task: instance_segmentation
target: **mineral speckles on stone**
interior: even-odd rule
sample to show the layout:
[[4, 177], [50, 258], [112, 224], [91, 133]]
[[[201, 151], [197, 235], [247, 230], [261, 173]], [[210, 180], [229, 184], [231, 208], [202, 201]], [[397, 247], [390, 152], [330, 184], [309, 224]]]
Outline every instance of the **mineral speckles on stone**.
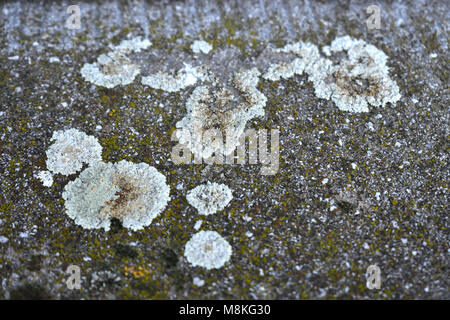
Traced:
[[[389, 102], [394, 103], [400, 99], [399, 89], [396, 83], [390, 79], [388, 67], [386, 66], [387, 56], [373, 45], [346, 36], [335, 39], [331, 44], [330, 48], [326, 47], [324, 51], [328, 55], [336, 54], [343, 51], [347, 53], [347, 58], [330, 68], [325, 78], [315, 81], [316, 92], [320, 95], [327, 96], [327, 91], [332, 91], [331, 98], [341, 110], [356, 112], [368, 112], [367, 104], [384, 107]], [[321, 90], [325, 94], [320, 94]]]
[[35, 176], [39, 179], [40, 179], [44, 186], [48, 187], [52, 186], [53, 182], [53, 178], [52, 174], [48, 171], [41, 171]]
[[[210, 158], [213, 154], [225, 156], [233, 152], [240, 142], [240, 138], [244, 132], [246, 123], [255, 117], [263, 116], [267, 98], [261, 92], [256, 89], [258, 82], [259, 71], [255, 68], [248, 70], [241, 70], [235, 73], [233, 79], [234, 88], [230, 89], [223, 86], [216, 85], [212, 86], [206, 85], [197, 87], [192, 93], [186, 104], [187, 112], [186, 116], [176, 124], [177, 128], [183, 130], [177, 130], [177, 136], [181, 144], [186, 144], [195, 155], [206, 159]], [[236, 88], [240, 94], [236, 95], [231, 91]], [[226, 137], [226, 144], [222, 143], [222, 137]], [[205, 133], [211, 134], [211, 137], [205, 138]]]
[[390, 79], [387, 65], [387, 57], [384, 53], [372, 45], [368, 44], [361, 40], [356, 40], [346, 36], [337, 38], [328, 46], [324, 47], [322, 51], [328, 58], [321, 57], [317, 48], [313, 44], [300, 42], [288, 45], [281, 49], [274, 50], [278, 53], [293, 54], [299, 57], [288, 63], [284, 62], [277, 64], [271, 64], [263, 77], [269, 80], [275, 81], [281, 78], [287, 78], [306, 72], [314, 85], [316, 97], [327, 99], [331, 99], [340, 110], [354, 112], [369, 112], [368, 104], [383, 107], [389, 102], [394, 103], [400, 99], [399, 89], [395, 82]]
[[212, 45], [207, 42], [203, 40], [197, 40], [193, 42], [191, 46], [191, 50], [195, 53], [199, 53], [201, 52], [205, 54], [208, 54], [212, 49], [213, 48]]
[[193, 85], [199, 80], [205, 80], [207, 76], [206, 72], [203, 71], [203, 68], [199, 67], [193, 67], [189, 64], [185, 64], [185, 66], [174, 74], [166, 73], [161, 71], [155, 74], [144, 77], [143, 76], [141, 82], [143, 85], [147, 85], [155, 89], [160, 89], [169, 92], [175, 92], [183, 89], [189, 86]]
[[108, 88], [112, 88], [118, 85], [126, 85], [132, 83], [137, 75], [140, 73], [140, 68], [131, 61], [127, 56], [128, 53], [135, 52], [139, 52], [143, 49], [147, 49], [152, 43], [148, 40], [141, 40], [141, 38], [134, 38], [136, 39], [122, 41], [118, 46], [112, 47], [113, 51], [99, 56], [96, 63], [86, 64], [82, 67], [81, 72], [82, 76], [88, 81], [100, 86]]
[[[82, 169], [83, 164], [90, 164], [101, 161], [101, 156], [102, 148], [97, 139], [82, 132], [76, 129], [70, 129], [63, 131], [54, 131], [52, 138], [55, 142], [51, 145], [46, 153], [47, 157], [47, 161], [46, 162], [48, 170], [54, 174], [61, 173], [59, 174], [68, 175], [73, 174]], [[47, 181], [49, 181], [47, 175]]]
[[77, 179], [67, 184], [62, 195], [65, 202], [67, 215], [75, 220], [75, 222], [85, 228], [103, 228], [107, 231], [110, 227], [110, 218], [118, 218], [124, 227], [137, 230], [149, 225], [158, 214], [163, 211], [169, 200], [170, 189], [166, 182], [166, 178], [154, 168], [144, 163], [135, 164], [124, 160], [115, 164], [99, 162], [83, 171]]
[[229, 243], [215, 231], [200, 231], [192, 236], [192, 237], [186, 244], [184, 254], [188, 262], [194, 266], [199, 266], [208, 269], [221, 268], [230, 258], [232, 253], [232, 249]]
[[225, 208], [228, 203], [232, 200], [232, 193], [230, 189], [226, 185], [222, 184], [208, 182], [207, 184], [200, 185], [193, 189], [188, 192], [186, 198], [190, 205], [196, 208], [201, 215], [209, 215], [221, 210]]
[[137, 75], [140, 73], [140, 68], [134, 64], [124, 55], [120, 51], [101, 55], [100, 55], [95, 63], [91, 64], [86, 64], [82, 67], [81, 72], [82, 76], [88, 81], [100, 86], [108, 88], [112, 88], [118, 85], [126, 85], [132, 83]]

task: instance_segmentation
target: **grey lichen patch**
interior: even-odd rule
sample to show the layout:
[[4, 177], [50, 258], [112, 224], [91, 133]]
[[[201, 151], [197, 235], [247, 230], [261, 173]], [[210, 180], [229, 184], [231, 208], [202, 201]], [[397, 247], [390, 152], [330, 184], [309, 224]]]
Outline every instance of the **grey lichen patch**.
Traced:
[[293, 44], [289, 44], [282, 48], [273, 50], [274, 53], [279, 55], [292, 54], [298, 57], [289, 62], [271, 63], [267, 71], [263, 75], [262, 77], [267, 80], [276, 81], [282, 78], [286, 79], [298, 74], [302, 74], [307, 66], [308, 69], [320, 59], [320, 54], [318, 48], [314, 44], [308, 43], [298, 42]]
[[232, 193], [229, 187], [223, 184], [219, 184], [214, 182], [212, 183], [208, 181], [207, 183], [196, 187], [188, 192], [186, 198], [190, 205], [196, 208], [201, 215], [208, 215], [216, 213], [216, 212], [224, 209], [233, 198]]
[[[46, 164], [49, 171], [54, 174], [70, 175], [75, 173], [82, 169], [83, 164], [92, 164], [101, 161], [102, 148], [97, 139], [82, 132], [76, 129], [70, 129], [63, 131], [55, 131], [51, 139], [55, 141], [46, 152], [47, 158]], [[46, 174], [46, 184], [50, 183], [48, 179], [48, 174]], [[40, 177], [43, 177], [41, 173]]]
[[87, 229], [98, 228], [103, 228], [108, 232], [113, 217], [119, 219], [124, 227], [134, 230], [139, 230], [149, 225], [156, 216], [163, 211], [169, 200], [170, 189], [166, 182], [166, 178], [154, 168], [145, 163], [136, 164], [123, 160], [115, 164], [99, 162], [83, 171], [77, 179], [67, 184], [62, 195], [65, 201], [66, 213], [78, 224]]
[[[264, 116], [264, 109], [267, 99], [256, 87], [260, 73], [255, 67], [249, 70], [242, 69], [235, 73], [233, 79], [233, 84], [230, 88], [220, 85], [204, 85], [196, 88], [188, 99], [186, 104], [187, 112], [186, 116], [176, 124], [177, 130], [177, 136], [181, 144], [185, 144], [195, 155], [207, 159], [214, 155], [227, 155], [234, 151], [239, 144], [247, 122], [256, 117]], [[226, 136], [226, 143], [221, 142]]]
[[207, 73], [205, 68], [199, 67], [193, 67], [189, 64], [185, 64], [183, 68], [174, 73], [168, 73], [160, 71], [155, 74], [144, 77], [143, 76], [141, 81], [143, 85], [147, 85], [155, 89], [160, 89], [169, 92], [176, 92], [180, 90], [184, 89], [195, 84], [199, 80], [203, 81], [207, 79]]
[[388, 58], [385, 53], [379, 50], [374, 46], [363, 41], [350, 38], [349, 36], [336, 38], [332, 43], [330, 47], [325, 47], [323, 50], [327, 56], [343, 52], [347, 53], [347, 57], [331, 67], [324, 77], [320, 77], [312, 76], [317, 97], [331, 99], [341, 110], [355, 112], [368, 112], [368, 104], [375, 106], [380, 106], [384, 107], [388, 103], [394, 103], [401, 98], [397, 84], [389, 78], [389, 70], [386, 64]]
[[354, 112], [369, 112], [368, 105], [385, 107], [387, 103], [394, 103], [400, 99], [399, 87], [389, 76], [389, 70], [387, 66], [387, 56], [374, 46], [363, 41], [344, 36], [335, 39], [330, 46], [323, 47], [323, 52], [328, 58], [322, 57], [316, 47], [309, 43], [297, 43], [288, 45], [281, 49], [274, 50], [278, 53], [287, 53], [299, 56], [289, 63], [283, 62], [276, 64], [271, 64], [263, 77], [273, 81], [283, 78], [289, 78], [296, 74], [307, 73], [314, 86], [316, 97], [332, 100], [340, 110]]
[[191, 48], [191, 50], [195, 53], [201, 53], [208, 54], [213, 48], [213, 46], [207, 42], [203, 40], [196, 40], [192, 43]]
[[147, 39], [143, 40], [140, 38], [134, 38], [134, 39], [122, 41], [119, 45], [112, 47], [113, 51], [99, 56], [96, 62], [89, 64], [85, 64], [80, 71], [82, 76], [88, 81], [100, 86], [108, 88], [112, 88], [118, 85], [127, 85], [133, 82], [135, 78], [140, 72], [140, 67], [132, 62], [127, 55], [132, 52], [139, 52], [143, 49], [147, 49], [152, 43]]
[[231, 258], [232, 250], [231, 245], [218, 233], [214, 231], [200, 231], [192, 236], [192, 238], [186, 243], [184, 255], [189, 263], [195, 266], [199, 266], [208, 269], [220, 268]]

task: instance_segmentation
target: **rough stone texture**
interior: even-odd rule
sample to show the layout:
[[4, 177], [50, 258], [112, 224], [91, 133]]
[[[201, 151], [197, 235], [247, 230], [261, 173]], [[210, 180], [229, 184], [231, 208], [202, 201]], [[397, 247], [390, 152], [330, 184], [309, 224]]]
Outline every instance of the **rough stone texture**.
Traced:
[[[448, 99], [449, 92], [448, 39], [449, 4], [445, 1], [377, 1], [381, 10], [381, 30], [367, 30], [366, 1], [208, 1], [158, 2], [118, 1], [81, 2], [81, 30], [65, 29], [66, 9], [72, 2], [9, 1], [0, 3], [0, 239], [0, 298], [32, 297], [57, 299], [104, 298], [264, 298], [449, 299], [448, 240], [449, 124]], [[371, 107], [369, 113], [351, 114], [339, 110], [331, 101], [317, 98], [306, 74], [274, 82], [260, 79], [258, 89], [268, 98], [264, 116], [247, 122], [247, 128], [280, 129], [280, 167], [276, 176], [259, 175], [260, 165], [174, 165], [170, 158], [172, 145], [171, 136], [177, 122], [186, 115], [185, 103], [195, 86], [171, 94], [141, 84], [141, 76], [181, 69], [185, 65], [208, 64], [226, 83], [238, 69], [269, 65], [270, 57], [258, 58], [268, 45], [277, 49], [300, 40], [324, 47], [340, 35], [364, 40], [387, 54], [391, 78], [398, 84], [402, 98], [394, 105], [388, 104], [385, 108]], [[134, 232], [113, 223], [110, 231], [84, 230], [64, 214], [63, 187], [77, 176], [55, 175], [52, 187], [45, 187], [35, 175], [45, 169], [46, 154], [53, 131], [74, 128], [99, 138], [105, 162], [146, 162], [168, 177], [172, 196], [165, 211], [146, 229]], [[132, 84], [106, 89], [83, 80], [79, 69], [110, 50], [109, 46], [139, 36], [149, 39], [153, 45], [129, 58], [142, 69]], [[233, 256], [222, 269], [210, 270], [190, 266], [183, 255], [186, 242], [197, 232], [193, 227], [201, 220], [200, 230], [216, 231], [232, 245]], [[188, 190], [209, 180], [228, 185], [235, 196], [222, 214], [202, 217], [184, 200]], [[365, 272], [371, 263], [379, 266], [382, 274], [381, 290], [368, 290]], [[81, 290], [68, 290], [66, 268], [73, 263], [81, 267]], [[207, 54], [194, 54], [190, 48], [197, 38], [212, 43], [213, 49]], [[193, 279], [203, 279], [204, 285], [197, 287]]]

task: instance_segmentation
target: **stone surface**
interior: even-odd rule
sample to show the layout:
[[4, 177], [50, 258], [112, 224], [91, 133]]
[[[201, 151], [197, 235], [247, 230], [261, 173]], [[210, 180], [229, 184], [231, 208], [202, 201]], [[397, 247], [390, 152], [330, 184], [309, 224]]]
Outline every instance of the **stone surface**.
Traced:
[[[116, 1], [78, 1], [81, 11], [80, 30], [66, 29], [68, 2], [7, 1], [0, 4], [0, 191], [0, 298], [34, 297], [58, 299], [131, 298], [166, 299], [197, 298], [244, 299], [351, 299], [449, 299], [448, 242], [448, 191], [449, 173], [448, 39], [449, 3], [444, 1], [377, 1], [381, 14], [381, 29], [367, 29], [367, 1], [157, 1]], [[318, 98], [306, 73], [271, 82], [259, 77], [257, 89], [267, 98], [263, 116], [248, 120], [246, 129], [280, 129], [280, 164], [276, 175], [259, 175], [260, 165], [213, 165], [202, 164], [176, 165], [171, 161], [172, 135], [178, 121], [186, 116], [186, 102], [198, 84], [170, 93], [141, 84], [142, 77], [162, 73], [173, 74], [185, 66], [207, 65], [220, 83], [229, 87], [235, 73], [256, 67], [262, 72], [275, 61], [266, 48], [280, 48], [296, 42], [312, 43], [321, 50], [338, 37], [347, 35], [372, 45], [386, 54], [390, 78], [398, 85], [401, 99], [384, 107], [369, 106], [367, 113], [351, 113], [339, 110], [332, 101]], [[43, 186], [38, 173], [46, 169], [46, 155], [54, 131], [73, 128], [96, 137], [103, 149], [103, 162], [145, 162], [166, 176], [171, 190], [168, 206], [149, 226], [135, 232], [112, 220], [109, 232], [99, 229], [85, 230], [66, 215], [62, 193], [67, 183], [80, 175], [55, 175], [51, 187]], [[124, 41], [139, 37], [150, 40], [151, 47], [126, 56], [130, 64], [139, 66], [140, 73], [130, 84], [105, 88], [86, 81], [79, 70]], [[190, 265], [183, 254], [187, 242], [198, 231], [216, 231], [232, 246], [233, 256], [222, 268], [208, 270]], [[226, 184], [233, 190], [233, 199], [220, 214], [200, 217], [184, 198], [189, 190], [208, 181]], [[81, 290], [71, 290], [66, 287], [67, 269], [72, 264], [81, 267]], [[381, 288], [371, 290], [366, 287], [366, 269], [373, 264], [381, 269]], [[191, 45], [200, 38], [213, 46], [208, 54], [192, 52]]]

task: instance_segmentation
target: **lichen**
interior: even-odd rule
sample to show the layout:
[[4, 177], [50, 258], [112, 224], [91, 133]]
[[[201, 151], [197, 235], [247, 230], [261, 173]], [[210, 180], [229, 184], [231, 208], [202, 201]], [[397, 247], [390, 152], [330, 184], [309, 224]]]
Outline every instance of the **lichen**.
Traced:
[[142, 78], [141, 82], [143, 85], [147, 85], [155, 89], [160, 89], [169, 92], [176, 92], [183, 89], [193, 85], [199, 80], [205, 80], [207, 76], [207, 72], [201, 67], [193, 67], [189, 64], [185, 64], [183, 68], [179, 70], [175, 73], [168, 73], [160, 71], [155, 74], [143, 77]]
[[194, 53], [198, 53], [197, 54], [201, 52], [201, 53], [208, 54], [213, 48], [213, 46], [207, 42], [203, 40], [196, 40], [192, 43], [191, 48], [191, 49]]
[[55, 141], [46, 152], [47, 158], [46, 164], [49, 171], [54, 174], [70, 175], [75, 173], [82, 169], [83, 164], [90, 164], [101, 161], [102, 148], [97, 139], [73, 128], [66, 130], [54, 132], [51, 140]]
[[186, 244], [184, 254], [188, 262], [194, 266], [199, 266], [208, 269], [221, 268], [230, 258], [232, 253], [232, 249], [229, 243], [218, 233], [214, 231], [200, 231], [192, 236], [192, 237]]
[[66, 213], [78, 224], [87, 229], [98, 228], [104, 228], [107, 232], [110, 228], [111, 219], [116, 218], [121, 221], [122, 225], [133, 230], [138, 230], [148, 226], [157, 215], [163, 211], [169, 200], [170, 189], [166, 182], [166, 178], [154, 168], [145, 163], [136, 164], [123, 160], [115, 164], [99, 162], [83, 171], [77, 179], [68, 183], [65, 188], [62, 196], [65, 201]]
[[[227, 155], [234, 151], [239, 144], [247, 122], [252, 119], [264, 115], [264, 109], [267, 99], [256, 87], [260, 73], [255, 67], [249, 70], [242, 69], [235, 73], [233, 79], [234, 87], [229, 89], [220, 85], [204, 85], [196, 88], [188, 99], [186, 105], [187, 115], [175, 125], [179, 130], [175, 133], [181, 144], [185, 144], [195, 155], [207, 159], [214, 155]], [[222, 143], [222, 137], [226, 137], [226, 144]], [[235, 95], [236, 90], [241, 94]], [[204, 136], [209, 133], [209, 137]]]
[[219, 184], [214, 182], [212, 183], [208, 181], [207, 183], [196, 187], [188, 192], [186, 198], [190, 205], [196, 208], [201, 215], [208, 215], [216, 213], [216, 212], [224, 209], [232, 199], [232, 193], [228, 186], [223, 184]]
[[307, 73], [314, 86], [316, 97], [332, 100], [340, 110], [354, 112], [369, 112], [368, 105], [385, 107], [386, 103], [394, 103], [401, 98], [397, 84], [389, 76], [389, 70], [386, 65], [387, 57], [384, 53], [372, 45], [360, 40], [353, 39], [347, 36], [334, 39], [330, 46], [325, 46], [322, 50], [328, 58], [322, 57], [314, 44], [300, 42], [287, 45], [283, 48], [274, 50], [278, 54], [293, 54], [297, 56], [291, 63], [283, 62], [276, 64], [270, 64], [268, 70], [264, 73], [263, 78], [274, 81], [284, 78], [289, 78], [297, 74]]
[[96, 85], [108, 88], [112, 88], [118, 85], [127, 85], [133, 82], [135, 78], [140, 72], [140, 67], [132, 62], [127, 55], [132, 52], [139, 52], [143, 49], [147, 49], [152, 43], [147, 39], [143, 40], [140, 38], [134, 38], [134, 39], [122, 41], [119, 45], [111, 47], [112, 51], [105, 54], [101, 54], [97, 59], [97, 61], [91, 64], [84, 64], [80, 71], [85, 80], [93, 83]]

